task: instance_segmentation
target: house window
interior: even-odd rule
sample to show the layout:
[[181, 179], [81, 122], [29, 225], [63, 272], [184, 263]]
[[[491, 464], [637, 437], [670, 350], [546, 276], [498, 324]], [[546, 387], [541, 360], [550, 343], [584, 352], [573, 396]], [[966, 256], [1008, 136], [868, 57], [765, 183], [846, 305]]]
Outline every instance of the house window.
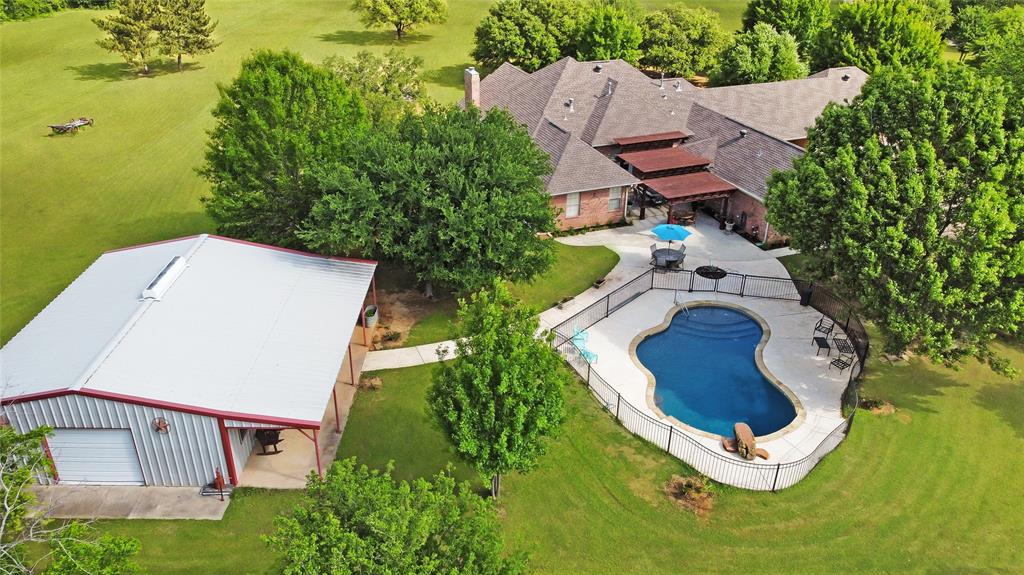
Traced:
[[609, 189], [608, 200], [608, 211], [620, 211], [622, 207], [622, 187], [613, 187]]
[[567, 195], [566, 200], [566, 205], [565, 214], [567, 218], [571, 218], [579, 216], [580, 210], [580, 192], [574, 192]]

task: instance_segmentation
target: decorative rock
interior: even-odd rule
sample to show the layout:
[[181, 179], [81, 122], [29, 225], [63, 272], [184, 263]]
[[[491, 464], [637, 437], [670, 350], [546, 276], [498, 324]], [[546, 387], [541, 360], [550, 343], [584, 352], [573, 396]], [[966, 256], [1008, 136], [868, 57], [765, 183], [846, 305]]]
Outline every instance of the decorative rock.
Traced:
[[744, 422], [734, 424], [734, 432], [738, 454], [746, 460], [753, 460], [756, 456], [756, 446], [755, 437], [750, 427]]

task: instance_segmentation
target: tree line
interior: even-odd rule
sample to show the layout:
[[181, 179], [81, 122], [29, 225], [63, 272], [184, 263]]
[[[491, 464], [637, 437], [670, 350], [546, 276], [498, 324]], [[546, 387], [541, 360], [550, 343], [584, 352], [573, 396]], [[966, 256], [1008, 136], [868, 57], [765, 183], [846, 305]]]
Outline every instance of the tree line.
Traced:
[[870, 73], [882, 66], [937, 62], [941, 54], [943, 37], [955, 22], [949, 0], [857, 0], [837, 4], [828, 0], [751, 0], [743, 14], [743, 29], [733, 36], [725, 32], [717, 14], [705, 8], [675, 4], [649, 13], [630, 0], [502, 0], [493, 5], [476, 30], [473, 57], [485, 67], [493, 69], [507, 61], [531, 72], [569, 55], [584, 61], [620, 58], [650, 72], [689, 77], [708, 74], [714, 86], [783, 80], [807, 76], [808, 71], [838, 66], [857, 66]]
[[109, 6], [114, 0], [2, 0], [2, 10], [0, 10], [0, 21], [19, 20], [26, 20], [61, 11], [70, 8], [103, 8]]

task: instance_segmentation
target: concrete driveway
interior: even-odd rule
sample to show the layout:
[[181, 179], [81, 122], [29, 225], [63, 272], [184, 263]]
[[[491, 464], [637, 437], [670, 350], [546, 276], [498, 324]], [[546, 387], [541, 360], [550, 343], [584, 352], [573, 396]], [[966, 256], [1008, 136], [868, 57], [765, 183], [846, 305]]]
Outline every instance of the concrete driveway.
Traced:
[[221, 520], [231, 499], [227, 497], [221, 502], [218, 497], [199, 496], [199, 487], [86, 486], [82, 485], [55, 485], [51, 486], [32, 486], [39, 502], [39, 510], [55, 518], [122, 519], [176, 519]]

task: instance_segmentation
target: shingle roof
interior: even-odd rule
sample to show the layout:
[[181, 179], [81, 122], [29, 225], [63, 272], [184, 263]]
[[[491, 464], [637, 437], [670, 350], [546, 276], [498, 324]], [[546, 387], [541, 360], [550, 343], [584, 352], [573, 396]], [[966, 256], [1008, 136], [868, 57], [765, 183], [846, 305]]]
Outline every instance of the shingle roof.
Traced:
[[[715, 152], [710, 171], [734, 184], [739, 188], [757, 197], [763, 197], [767, 188], [767, 179], [776, 171], [790, 168], [794, 159], [802, 155], [803, 150], [797, 146], [770, 136], [695, 103], [689, 113], [690, 126], [695, 133], [704, 135], [715, 142]], [[741, 130], [746, 130], [746, 135], [741, 135]]]
[[[867, 76], [854, 67], [825, 70], [806, 79], [755, 85], [702, 89], [680, 79], [653, 80], [624, 61], [583, 62], [567, 57], [531, 74], [506, 63], [481, 81], [481, 106], [484, 111], [494, 106], [504, 106], [524, 125], [538, 143], [550, 154], [556, 171], [547, 179], [551, 194], [625, 184], [624, 171], [602, 153], [584, 148], [614, 145], [618, 140], [677, 131], [693, 136], [680, 147], [712, 161], [711, 170], [755, 196], [764, 195], [765, 180], [773, 170], [788, 168], [801, 150], [785, 141], [802, 138], [828, 102], [854, 98]], [[739, 142], [739, 129], [748, 129], [748, 137]]]
[[551, 156], [554, 167], [553, 173], [546, 178], [547, 190], [552, 196], [607, 187], [635, 185], [639, 180], [580, 139], [570, 134], [553, 123], [545, 121], [534, 134], [534, 141]]
[[843, 67], [824, 70], [807, 78], [767, 83], [708, 88], [691, 92], [693, 98], [698, 103], [775, 137], [787, 140], [805, 139], [807, 131], [829, 102], [841, 103], [852, 100], [859, 92], [869, 75], [855, 67]]

